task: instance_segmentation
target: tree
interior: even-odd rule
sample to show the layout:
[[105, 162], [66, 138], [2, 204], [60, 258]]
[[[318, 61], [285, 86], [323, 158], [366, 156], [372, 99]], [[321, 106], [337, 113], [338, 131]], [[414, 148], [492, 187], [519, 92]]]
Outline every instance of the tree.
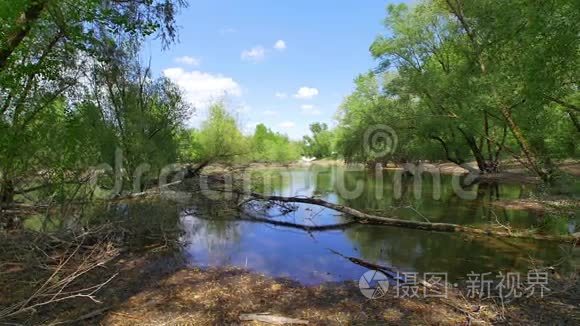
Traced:
[[303, 136], [303, 148], [304, 154], [318, 158], [326, 158], [332, 156], [334, 137], [333, 132], [329, 130], [327, 125], [324, 123], [319, 123], [318, 122], [310, 124], [310, 130], [313, 136]]
[[[572, 136], [569, 132], [574, 126], [575, 112], [571, 115], [568, 101], [562, 100], [577, 92], [578, 69], [568, 69], [571, 62], [578, 62], [579, 46], [578, 5], [572, 1], [532, 3], [521, 1], [507, 3], [493, 0], [472, 2], [457, 0], [435, 0], [422, 2], [411, 8], [404, 5], [390, 5], [385, 23], [389, 33], [377, 38], [370, 48], [373, 56], [380, 60], [379, 71], [398, 71], [392, 89], [395, 99], [415, 101], [418, 106], [416, 121], [431, 121], [436, 127], [428, 138], [440, 145], [449, 160], [460, 163], [464, 160], [453, 153], [452, 144], [459, 140], [468, 148], [482, 172], [496, 172], [501, 153], [508, 153], [546, 181], [549, 177], [549, 159], [552, 155], [542, 136], [548, 133], [544, 128], [547, 124], [538, 124], [536, 117], [543, 116], [562, 121], [558, 134]], [[569, 113], [565, 115], [554, 110], [556, 102]]]
[[246, 139], [242, 134], [235, 119], [227, 110], [225, 106], [221, 101], [212, 105], [209, 110], [209, 118], [203, 124], [200, 130], [198, 137], [201, 150], [200, 156], [203, 160], [222, 161], [232, 161], [236, 159], [241, 159], [248, 155], [250, 151], [248, 143]]
[[[185, 3], [180, 0], [96, 1], [86, 1], [79, 5], [68, 2], [44, 0], [30, 0], [14, 2], [6, 1], [0, 3], [0, 22], [3, 27], [0, 33], [0, 96], [3, 100], [0, 107], [0, 202], [11, 202], [16, 194], [23, 193], [22, 184], [38, 178], [37, 173], [41, 169], [46, 172], [42, 176], [53, 176], [72, 167], [61, 160], [53, 160], [59, 155], [86, 163], [79, 151], [64, 153], [72, 147], [48, 144], [43, 135], [49, 134], [52, 139], [63, 140], [55, 135], [57, 130], [64, 132], [85, 132], [80, 129], [67, 127], [69, 123], [75, 124], [90, 118], [95, 125], [108, 126], [93, 119], [97, 110], [91, 107], [104, 108], [98, 103], [91, 103], [103, 97], [89, 99], [86, 86], [95, 80], [96, 76], [85, 74], [85, 68], [99, 62], [103, 63], [122, 58], [130, 45], [136, 50], [145, 36], [156, 34], [168, 44], [175, 39], [175, 14]], [[105, 122], [108, 117], [105, 109], [100, 120]], [[69, 136], [87, 140], [83, 135], [74, 134]], [[140, 98], [156, 96], [151, 93]], [[124, 69], [119, 64], [115, 69]], [[48, 185], [54, 185], [53, 179]]]
[[300, 153], [298, 144], [295, 143], [289, 140], [287, 136], [274, 132], [268, 128], [263, 124], [258, 124], [255, 129], [254, 135], [253, 135], [251, 140], [252, 146], [252, 158], [254, 161], [286, 163], [298, 159]]
[[[445, 159], [441, 152], [433, 149], [433, 143], [429, 140], [431, 132], [434, 128], [434, 122], [428, 115], [422, 116], [421, 105], [414, 100], [394, 95], [397, 85], [393, 83], [395, 75], [369, 72], [358, 76], [355, 80], [355, 89], [352, 94], [346, 97], [340, 107], [338, 116], [339, 124], [336, 131], [336, 144], [337, 150], [347, 161], [358, 162], [363, 162], [368, 164], [394, 162], [401, 163], [419, 159]], [[371, 141], [369, 132], [385, 126], [391, 127], [397, 134], [391, 137], [396, 137], [397, 145], [392, 151], [371, 150], [369, 142]], [[452, 143], [455, 147], [460, 145]]]
[[108, 1], [92, 0], [84, 1], [82, 5], [59, 1], [43, 0], [27, 0], [18, 2], [6, 1], [0, 4], [2, 15], [0, 19], [4, 28], [0, 36], [0, 72], [7, 68], [10, 63], [16, 62], [20, 59], [28, 44], [34, 42], [40, 32], [49, 25], [54, 30], [53, 35], [62, 34], [72, 47], [92, 52], [96, 55], [104, 34], [111, 33], [118, 35], [125, 33], [140, 38], [156, 33], [162, 38], [166, 45], [173, 41], [176, 36], [176, 30], [174, 22], [176, 12], [187, 3], [182, 0], [156, 0]]

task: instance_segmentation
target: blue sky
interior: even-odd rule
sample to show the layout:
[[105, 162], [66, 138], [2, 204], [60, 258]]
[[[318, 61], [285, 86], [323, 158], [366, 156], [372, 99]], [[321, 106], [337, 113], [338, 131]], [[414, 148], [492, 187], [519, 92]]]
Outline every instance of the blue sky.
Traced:
[[309, 124], [318, 121], [334, 124], [334, 116], [343, 98], [352, 90], [354, 76], [376, 66], [368, 50], [376, 35], [385, 31], [382, 25], [388, 0], [343, 1], [311, 0], [276, 1], [272, 0], [220, 1], [191, 1], [189, 6], [176, 18], [180, 27], [178, 43], [163, 51], [158, 41], [153, 40], [146, 43], [144, 55], [147, 60], [151, 59], [151, 66], [155, 75], [166, 75], [182, 87], [187, 97], [198, 109], [190, 124], [196, 127], [206, 116], [207, 103], [223, 98], [236, 115], [242, 128], [247, 132], [251, 132], [257, 123], [262, 123], [297, 140], [307, 133]]

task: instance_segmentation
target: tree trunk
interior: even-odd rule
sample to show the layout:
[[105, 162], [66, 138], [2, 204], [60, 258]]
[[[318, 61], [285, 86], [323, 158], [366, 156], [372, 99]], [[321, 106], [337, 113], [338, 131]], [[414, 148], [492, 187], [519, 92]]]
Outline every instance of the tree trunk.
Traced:
[[359, 221], [360, 223], [384, 225], [404, 228], [443, 232], [459, 232], [480, 235], [499, 237], [530, 238], [530, 239], [547, 240], [565, 242], [579, 241], [580, 234], [566, 235], [545, 235], [527, 232], [512, 232], [504, 229], [500, 230], [496, 229], [483, 229], [448, 223], [434, 223], [400, 219], [367, 214], [346, 206], [332, 203], [317, 198], [299, 197], [269, 196], [256, 193], [238, 193], [250, 197], [245, 203], [254, 200], [262, 200], [284, 202], [289, 202], [311, 204], [328, 208], [348, 215]]
[[569, 110], [568, 113], [573, 124], [576, 128], [579, 133], [580, 131], [580, 122], [573, 111], [571, 110]]
[[454, 158], [452, 157], [447, 144], [446, 143], [441, 137], [432, 135], [430, 138], [439, 142], [442, 146], [444, 150], [446, 157], [447, 160], [460, 166], [464, 163], [464, 160], [458, 157]]
[[458, 128], [464, 137], [473, 154], [479, 168], [480, 172], [484, 174], [488, 172], [486, 161], [484, 156], [474, 137], [472, 135], [468, 135], [462, 128], [458, 127]]
[[32, 0], [30, 5], [18, 17], [12, 30], [7, 33], [6, 39], [2, 41], [2, 45], [0, 47], [0, 71], [2, 71], [6, 66], [8, 60], [11, 55], [31, 29], [34, 23], [40, 16], [49, 0]]
[[517, 124], [516, 124], [508, 107], [502, 106], [501, 111], [502, 115], [506, 121], [508, 126], [510, 129], [522, 151], [528, 163], [530, 168], [544, 181], [548, 181], [549, 175], [542, 169], [541, 169], [536, 160], [535, 156], [530, 147], [521, 130]]
[[14, 186], [11, 180], [4, 180], [2, 183], [0, 191], [0, 204], [3, 205], [9, 205], [13, 203], [14, 199], [15, 191]]
[[490, 164], [494, 162], [494, 158], [492, 148], [490, 131], [489, 120], [488, 112], [486, 110], [484, 113], [484, 117], [485, 139], [487, 146], [488, 157], [488, 161]]

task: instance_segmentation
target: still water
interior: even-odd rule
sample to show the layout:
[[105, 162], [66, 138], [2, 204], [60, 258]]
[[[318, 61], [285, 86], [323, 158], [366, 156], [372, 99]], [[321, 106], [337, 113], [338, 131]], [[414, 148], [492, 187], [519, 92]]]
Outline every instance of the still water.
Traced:
[[[107, 219], [128, 222], [123, 240], [139, 248], [153, 246], [152, 241], [171, 236], [180, 244], [177, 249], [190, 266], [235, 266], [275, 277], [284, 277], [306, 284], [351, 280], [357, 280], [367, 270], [334, 253], [358, 258], [405, 272], [442, 272], [448, 274], [448, 282], [464, 281], [469, 273], [526, 271], [534, 266], [558, 265], [558, 270], [568, 271], [576, 269], [580, 262], [579, 251], [555, 242], [494, 238], [455, 233], [442, 233], [375, 225], [353, 224], [341, 229], [313, 232], [266, 223], [240, 220], [240, 216], [268, 217], [272, 220], [319, 226], [347, 222], [348, 218], [336, 212], [316, 206], [301, 204], [285, 215], [281, 207], [257, 207], [243, 215], [235, 210], [226, 210], [198, 193], [182, 192], [182, 198], [144, 200], [128, 203], [108, 204], [103, 207], [86, 208], [86, 213], [96, 218], [98, 224]], [[535, 185], [505, 184], [477, 184], [467, 187], [456, 187], [464, 180], [449, 176], [440, 176], [439, 180], [428, 174], [416, 179], [391, 171], [372, 171], [339, 167], [313, 167], [307, 168], [287, 168], [254, 170], [249, 178], [253, 190], [261, 193], [291, 196], [312, 196], [378, 215], [434, 222], [445, 222], [476, 226], [499, 223], [512, 228], [532, 228], [541, 232], [562, 234], [578, 231], [578, 216], [555, 216], [538, 212], [505, 209], [493, 204], [498, 201], [533, 197], [539, 190]], [[28, 219], [28, 228], [52, 228], [47, 220]], [[74, 227], [74, 222], [66, 221], [55, 227]]]
[[[261, 223], [237, 220], [234, 212], [224, 216], [208, 216], [207, 210], [192, 206], [180, 211], [180, 226], [184, 232], [181, 237], [185, 244], [184, 251], [190, 265], [217, 266], [234, 265], [275, 277], [286, 277], [309, 285], [332, 281], [357, 280], [366, 270], [338, 255], [334, 251], [382, 265], [393, 267], [403, 272], [446, 272], [450, 282], [465, 280], [469, 273], [525, 271], [533, 266], [559, 264], [559, 269], [570, 270], [578, 261], [578, 257], [570, 256], [570, 249], [557, 243], [472, 236], [463, 234], [441, 233], [381, 226], [356, 225], [340, 230], [313, 232]], [[314, 196], [333, 202], [380, 215], [434, 222], [446, 222], [477, 226], [500, 223], [515, 228], [534, 228], [550, 233], [575, 232], [575, 221], [569, 217], [556, 217], [525, 211], [508, 210], [493, 205], [493, 201], [529, 198], [537, 191], [536, 186], [513, 184], [477, 184], [464, 189], [467, 193], [454, 189], [453, 183], [459, 182], [450, 176], [441, 176], [439, 181], [427, 174], [418, 180], [408, 176], [401, 176], [394, 172], [382, 171], [378, 174], [374, 171], [348, 170], [343, 167], [313, 167], [315, 168], [261, 170], [257, 172], [261, 177], [251, 185], [254, 189], [265, 193], [289, 196]], [[270, 207], [250, 213], [272, 216], [277, 220], [310, 225], [324, 225], [344, 222], [348, 219], [333, 211], [314, 206], [301, 204], [291, 213], [284, 215], [279, 208]]]

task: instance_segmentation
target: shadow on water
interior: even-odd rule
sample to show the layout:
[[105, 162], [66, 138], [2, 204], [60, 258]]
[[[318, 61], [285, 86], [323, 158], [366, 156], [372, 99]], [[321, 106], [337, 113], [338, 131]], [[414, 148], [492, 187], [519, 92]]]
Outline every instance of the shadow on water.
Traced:
[[[202, 206], [182, 211], [181, 224], [185, 232], [183, 238], [188, 259], [192, 265], [217, 266], [238, 266], [269, 275], [287, 277], [309, 285], [329, 281], [357, 280], [366, 270], [333, 253], [330, 249], [352, 256], [407, 271], [426, 272], [447, 272], [450, 281], [463, 280], [471, 272], [527, 271], [531, 266], [531, 259], [536, 264], [552, 264], [560, 260], [567, 253], [559, 244], [526, 240], [500, 239], [377, 226], [355, 225], [341, 230], [310, 232], [260, 223], [236, 220], [233, 212], [217, 217], [208, 217]], [[466, 200], [457, 195], [450, 185], [452, 181], [450, 176], [441, 176], [440, 190], [429, 175], [422, 178], [420, 193], [415, 191], [413, 177], [402, 178], [400, 196], [395, 196], [395, 173], [384, 173], [381, 180], [367, 171], [343, 171], [336, 167], [316, 169], [290, 169], [261, 171], [260, 180], [269, 179], [263, 184], [254, 185], [256, 191], [292, 196], [315, 196], [364, 211], [403, 218], [479, 226], [498, 222], [514, 228], [541, 228], [547, 225], [552, 232], [567, 232], [567, 219], [546, 222], [547, 217], [537, 212], [506, 209], [492, 206], [494, 200], [528, 198], [536, 191], [535, 186], [519, 185], [475, 184], [468, 189], [476, 195], [474, 200]], [[321, 225], [345, 222], [346, 218], [334, 212], [310, 205], [298, 205], [297, 210], [287, 215], [276, 217], [277, 220], [310, 225]], [[355, 189], [358, 182], [363, 186], [361, 194], [352, 198], [342, 196], [339, 188]], [[572, 268], [573, 262], [566, 261], [559, 267], [563, 269]], [[269, 215], [278, 216], [280, 212], [274, 207], [268, 210]], [[377, 196], [377, 188], [381, 188], [383, 196]], [[440, 193], [435, 199], [434, 192]]]
[[[562, 259], [566, 253], [558, 243], [470, 236], [463, 234], [440, 233], [390, 227], [355, 224], [340, 230], [310, 232], [267, 224], [238, 220], [238, 211], [224, 210], [203, 199], [182, 203], [162, 200], [112, 204], [92, 207], [84, 216], [94, 216], [83, 223], [99, 223], [122, 220], [127, 232], [120, 232], [124, 242], [135, 248], [149, 248], [173, 246], [172, 250], [185, 259], [188, 266], [234, 266], [276, 277], [284, 277], [307, 284], [359, 279], [366, 269], [354, 264], [335, 254], [330, 250], [383, 265], [394, 267], [404, 272], [446, 272], [450, 282], [464, 280], [470, 272], [526, 271], [531, 267], [531, 260], [540, 265], [550, 265]], [[516, 228], [538, 228], [545, 227], [554, 232], [568, 232], [568, 220], [553, 220], [537, 212], [505, 209], [490, 205], [494, 200], [528, 198], [536, 191], [535, 186], [519, 185], [475, 184], [468, 189], [476, 195], [474, 200], [466, 200], [457, 195], [451, 186], [451, 176], [441, 176], [440, 188], [428, 174], [422, 178], [420, 191], [416, 191], [413, 177], [403, 177], [398, 191], [394, 173], [383, 173], [380, 177], [367, 171], [345, 171], [337, 166], [336, 168], [259, 170], [254, 190], [266, 193], [297, 196], [314, 196], [361, 210], [387, 216], [435, 222], [447, 222], [475, 226], [498, 222]], [[310, 225], [322, 225], [346, 222], [347, 218], [335, 212], [308, 205], [298, 205], [296, 210], [286, 215], [280, 215], [275, 206], [268, 209], [267, 213], [277, 220]], [[340, 188], [355, 189], [358, 184], [363, 185], [359, 196], [344, 196]], [[571, 269], [577, 259], [572, 258], [564, 261], [559, 269]], [[47, 224], [30, 219], [29, 228]]]

